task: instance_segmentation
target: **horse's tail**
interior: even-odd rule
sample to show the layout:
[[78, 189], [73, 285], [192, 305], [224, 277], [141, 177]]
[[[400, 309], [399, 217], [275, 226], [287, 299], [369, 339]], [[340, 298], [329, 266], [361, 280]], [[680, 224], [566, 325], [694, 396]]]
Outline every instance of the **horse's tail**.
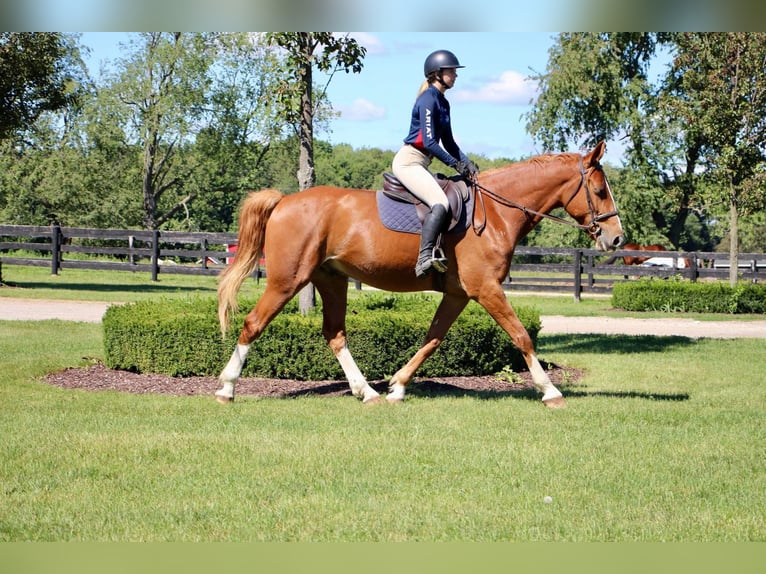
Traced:
[[263, 252], [266, 224], [272, 212], [284, 195], [276, 190], [269, 189], [258, 192], [251, 192], [243, 203], [239, 219], [238, 243], [235, 257], [233, 263], [220, 275], [218, 290], [218, 312], [221, 331], [224, 336], [229, 326], [230, 314], [238, 311], [237, 294], [242, 284], [250, 274], [254, 271]]

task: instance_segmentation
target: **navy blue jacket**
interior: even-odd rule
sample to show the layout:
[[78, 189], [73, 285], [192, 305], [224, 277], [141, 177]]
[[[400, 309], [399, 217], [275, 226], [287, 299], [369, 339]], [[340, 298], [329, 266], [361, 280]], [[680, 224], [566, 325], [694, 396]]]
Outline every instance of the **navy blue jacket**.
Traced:
[[428, 154], [434, 156], [450, 167], [455, 167], [458, 160], [466, 161], [467, 159], [454, 140], [451, 127], [450, 112], [450, 105], [444, 95], [434, 86], [430, 85], [417, 99], [413, 107], [409, 132], [403, 143], [412, 145]]

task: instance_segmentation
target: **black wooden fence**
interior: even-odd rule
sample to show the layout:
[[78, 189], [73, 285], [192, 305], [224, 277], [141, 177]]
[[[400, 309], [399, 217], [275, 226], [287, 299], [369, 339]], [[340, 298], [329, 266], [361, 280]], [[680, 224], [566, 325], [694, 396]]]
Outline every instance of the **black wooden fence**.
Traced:
[[[235, 233], [185, 232], [80, 228], [73, 227], [0, 225], [0, 264], [48, 266], [54, 276], [67, 268], [114, 270], [150, 273], [154, 282], [160, 274], [173, 273], [204, 275], [218, 275], [232, 256], [237, 237]], [[653, 252], [622, 250], [606, 254], [590, 249], [522, 247], [516, 249], [510, 275], [504, 285], [507, 290], [569, 292], [578, 300], [583, 293], [610, 293], [614, 284], [644, 276], [667, 277], [679, 275], [693, 281], [704, 279], [728, 280], [729, 271], [728, 254], [707, 252]], [[738, 273], [742, 279], [757, 282], [766, 280], [766, 253], [743, 253], [739, 255]], [[649, 256], [673, 262], [673, 266], [626, 266], [622, 264], [622, 256]], [[256, 273], [256, 277], [265, 277], [268, 269], [261, 267]]]

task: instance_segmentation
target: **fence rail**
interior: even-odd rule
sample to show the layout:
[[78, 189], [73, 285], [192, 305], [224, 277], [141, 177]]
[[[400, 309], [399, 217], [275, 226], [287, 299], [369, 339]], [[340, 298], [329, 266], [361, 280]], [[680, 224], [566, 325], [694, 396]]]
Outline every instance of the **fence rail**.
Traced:
[[[232, 257], [231, 246], [236, 244], [236, 233], [217, 233], [78, 228], [73, 227], [0, 225], [0, 263], [35, 266], [48, 266], [54, 275], [68, 268], [149, 272], [153, 281], [157, 281], [160, 274], [218, 275], [225, 267], [227, 258]], [[729, 275], [729, 254], [708, 252], [655, 252], [620, 250], [607, 254], [589, 249], [522, 247], [517, 247], [510, 274], [503, 286], [508, 291], [538, 291], [571, 292], [577, 301], [583, 293], [610, 293], [615, 284], [644, 276], [665, 277], [680, 275], [694, 281], [701, 279], [727, 280]], [[738, 273], [742, 279], [757, 282], [766, 280], [766, 253], [743, 253], [739, 255]], [[649, 256], [672, 262], [672, 266], [626, 266], [622, 264], [622, 256]], [[257, 278], [266, 277], [267, 271], [262, 265], [255, 274]], [[362, 285], [354, 280], [358, 289]]]

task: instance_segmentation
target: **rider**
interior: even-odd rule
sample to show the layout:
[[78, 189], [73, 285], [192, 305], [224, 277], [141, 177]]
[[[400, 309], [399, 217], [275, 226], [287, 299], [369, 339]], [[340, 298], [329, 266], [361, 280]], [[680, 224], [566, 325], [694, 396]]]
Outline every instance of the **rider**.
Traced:
[[451, 128], [450, 105], [443, 93], [454, 86], [457, 76], [456, 68], [464, 68], [452, 52], [438, 49], [426, 58], [424, 65], [425, 80], [421, 86], [412, 111], [410, 129], [403, 145], [392, 161], [392, 172], [416, 197], [430, 208], [422, 226], [419, 257], [415, 269], [416, 276], [421, 277], [427, 274], [432, 268], [439, 272], [447, 271], [447, 261], [435, 247], [436, 239], [447, 222], [449, 206], [446, 196], [428, 168], [434, 156], [448, 166], [455, 168], [462, 176], [472, 179], [478, 174], [478, 167], [460, 149], [454, 140]]

